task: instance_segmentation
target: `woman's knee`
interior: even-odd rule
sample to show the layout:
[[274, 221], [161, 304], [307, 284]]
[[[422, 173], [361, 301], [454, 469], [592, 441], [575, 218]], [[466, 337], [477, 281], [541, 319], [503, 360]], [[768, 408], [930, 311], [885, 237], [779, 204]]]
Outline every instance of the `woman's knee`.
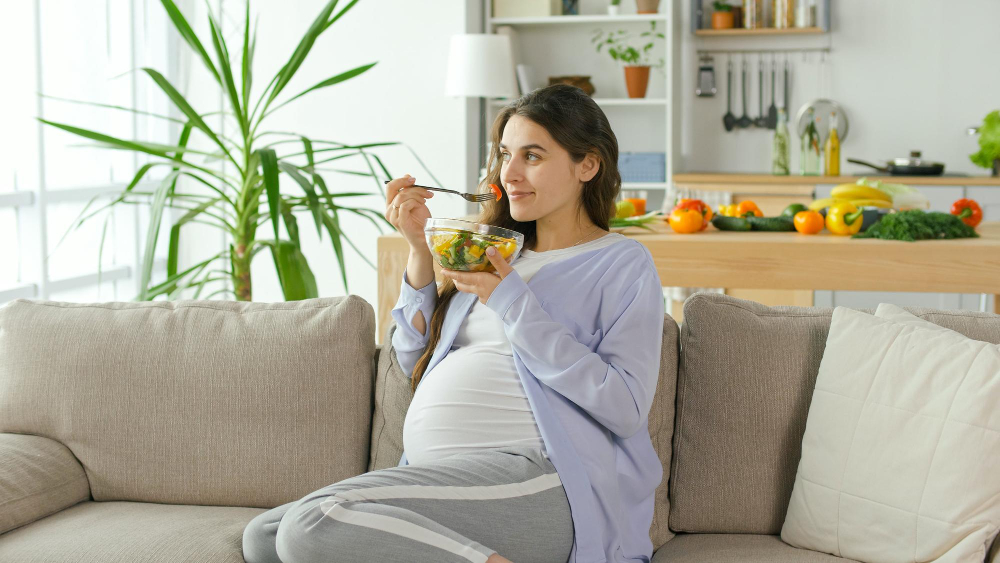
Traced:
[[304, 502], [300, 502], [288, 510], [282, 520], [277, 532], [275, 545], [277, 553], [283, 563], [307, 563], [315, 561], [326, 560], [329, 554], [322, 544], [328, 543], [332, 540], [331, 533], [335, 531], [329, 526], [319, 525], [326, 515], [320, 505], [321, 501], [317, 499]]
[[248, 563], [282, 563], [276, 551], [275, 541], [280, 519], [280, 515], [276, 520], [271, 510], [257, 516], [247, 525], [243, 533], [242, 546], [244, 560]]

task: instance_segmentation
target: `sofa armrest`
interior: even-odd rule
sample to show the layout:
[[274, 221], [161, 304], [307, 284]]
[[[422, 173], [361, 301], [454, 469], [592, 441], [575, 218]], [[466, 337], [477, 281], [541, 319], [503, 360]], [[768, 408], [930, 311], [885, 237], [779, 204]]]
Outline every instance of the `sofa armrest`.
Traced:
[[1000, 533], [994, 539], [992, 546], [987, 555], [986, 559], [986, 563], [1000, 563]]
[[60, 443], [48, 438], [30, 435], [0, 433], [0, 535], [60, 511], [90, 498], [89, 482], [82, 466], [69, 449]]

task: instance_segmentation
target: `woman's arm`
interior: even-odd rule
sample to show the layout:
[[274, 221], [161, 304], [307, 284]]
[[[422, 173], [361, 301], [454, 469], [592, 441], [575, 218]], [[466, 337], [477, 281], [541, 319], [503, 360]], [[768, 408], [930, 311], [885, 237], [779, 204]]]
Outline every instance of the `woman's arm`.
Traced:
[[516, 273], [506, 276], [490, 297], [486, 305], [499, 314], [505, 325], [505, 331], [514, 349], [529, 371], [541, 382], [576, 404], [616, 435], [626, 439], [639, 431], [647, 419], [658, 377], [664, 315], [663, 295], [655, 269], [642, 274], [624, 290], [613, 320], [608, 326], [596, 352], [580, 342], [565, 326], [555, 320], [543, 309], [533, 293]]
[[[413, 368], [428, 344], [429, 332], [427, 328], [437, 300], [437, 290], [430, 255], [415, 255], [411, 253], [403, 279], [399, 298], [391, 314], [397, 324], [397, 328], [392, 337], [392, 343], [401, 367], [408, 375], [412, 374]], [[426, 257], [427, 264], [423, 263]]]

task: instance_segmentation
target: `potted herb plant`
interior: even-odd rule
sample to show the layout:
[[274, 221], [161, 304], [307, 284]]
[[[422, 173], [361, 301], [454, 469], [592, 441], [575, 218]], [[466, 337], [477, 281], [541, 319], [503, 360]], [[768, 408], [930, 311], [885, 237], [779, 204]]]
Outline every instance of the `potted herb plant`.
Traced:
[[609, 15], [615, 16], [619, 14], [620, 0], [611, 0], [607, 8], [607, 11]]
[[650, 25], [650, 30], [637, 34], [626, 30], [606, 31], [598, 30], [592, 39], [598, 53], [607, 47], [607, 51], [613, 59], [624, 64], [626, 87], [630, 98], [645, 98], [651, 67], [663, 68], [665, 59], [652, 57], [650, 53], [653, 49], [657, 38], [663, 40], [665, 35], [658, 31], [654, 20]]
[[995, 110], [985, 116], [983, 123], [978, 129], [980, 150], [976, 153], [970, 155], [971, 161], [978, 166], [992, 170], [992, 176], [996, 177], [1000, 176], [1000, 110]]
[[735, 21], [733, 6], [724, 2], [716, 0], [713, 4], [714, 11], [712, 14], [711, 23], [712, 29], [729, 29], [734, 27]]

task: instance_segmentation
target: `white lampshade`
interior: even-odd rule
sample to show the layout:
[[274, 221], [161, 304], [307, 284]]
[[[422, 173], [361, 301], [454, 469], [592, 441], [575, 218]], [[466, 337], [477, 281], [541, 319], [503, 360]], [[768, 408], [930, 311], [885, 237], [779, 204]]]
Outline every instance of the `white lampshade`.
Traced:
[[516, 84], [511, 44], [508, 36], [494, 34], [463, 34], [451, 36], [445, 91], [447, 96], [486, 97], [518, 97], [518, 91]]

